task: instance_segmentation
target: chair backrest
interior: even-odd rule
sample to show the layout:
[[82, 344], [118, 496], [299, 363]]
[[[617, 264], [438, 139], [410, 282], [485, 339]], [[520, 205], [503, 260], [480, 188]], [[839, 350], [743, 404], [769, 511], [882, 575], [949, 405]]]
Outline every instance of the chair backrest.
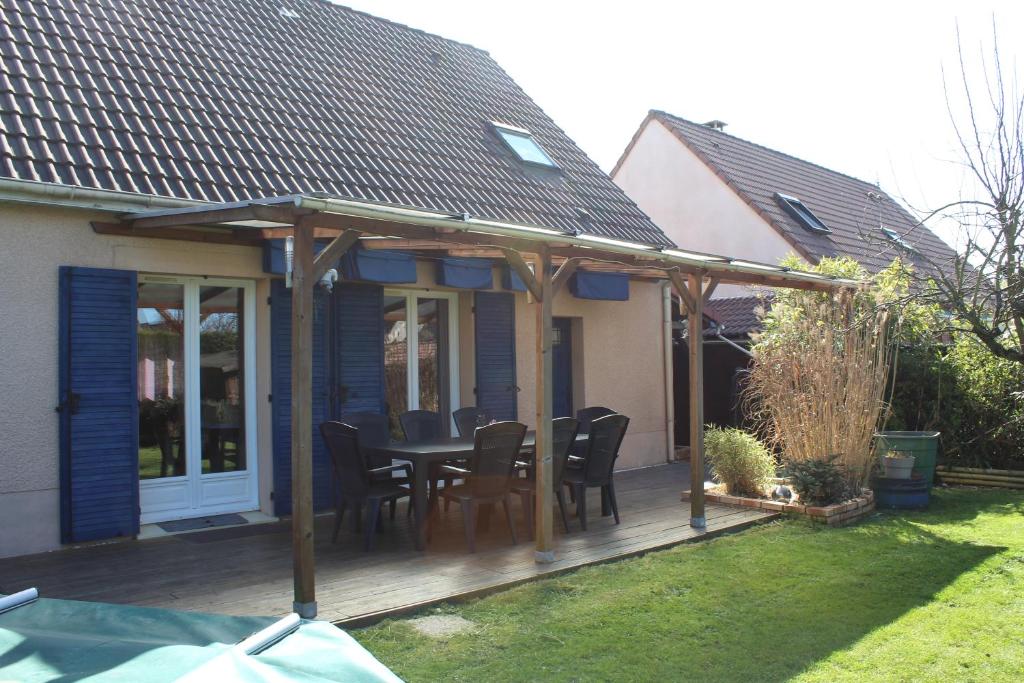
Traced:
[[591, 424], [586, 451], [584, 467], [584, 477], [587, 483], [596, 484], [607, 481], [613, 470], [615, 462], [618, 456], [619, 449], [629, 423], [629, 418], [620, 414], [613, 414], [595, 419]]
[[[358, 431], [360, 445], [365, 447], [384, 446], [390, 442], [390, 428], [388, 415], [366, 412], [360, 412], [343, 415], [338, 420], [342, 423], [355, 427]], [[390, 465], [390, 459], [370, 457], [368, 461], [370, 468]]]
[[577, 411], [577, 419], [579, 423], [578, 433], [583, 434], [589, 434], [591, 423], [596, 419], [609, 415], [616, 414], [614, 410], [601, 406], [584, 407]]
[[569, 417], [561, 417], [553, 420], [552, 459], [552, 481], [556, 491], [561, 485], [562, 479], [566, 464], [577, 434], [579, 424], [576, 419]]
[[340, 491], [343, 496], [354, 498], [361, 498], [365, 496], [370, 486], [370, 478], [368, 467], [360, 448], [358, 428], [334, 420], [320, 424], [320, 430], [327, 446], [338, 482]]
[[479, 427], [485, 426], [491, 422], [492, 418], [491, 414], [488, 410], [474, 406], [459, 409], [453, 412], [453, 416], [459, 437], [469, 437], [473, 436], [475, 429]]
[[525, 425], [517, 422], [506, 421], [485, 426], [476, 429], [474, 435], [474, 450], [469, 464], [471, 473], [467, 478], [467, 484], [474, 497], [499, 497], [510, 492], [516, 464], [527, 429]]
[[438, 412], [423, 410], [413, 410], [402, 413], [399, 417], [399, 421], [407, 441], [419, 441], [443, 437], [441, 417]]

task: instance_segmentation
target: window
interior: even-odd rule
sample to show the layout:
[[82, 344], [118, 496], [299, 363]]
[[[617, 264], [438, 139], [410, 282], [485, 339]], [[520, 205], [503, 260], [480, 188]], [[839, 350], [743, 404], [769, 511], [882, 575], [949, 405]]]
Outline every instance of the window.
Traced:
[[903, 249], [910, 251], [916, 251], [912, 243], [907, 240], [898, 232], [890, 228], [884, 226], [880, 226], [881, 230], [886, 237]]
[[506, 145], [519, 159], [525, 163], [551, 168], [558, 168], [557, 165], [536, 141], [528, 130], [496, 122], [492, 122], [495, 131]]
[[799, 199], [778, 193], [775, 196], [781, 207], [804, 227], [812, 232], [821, 233], [831, 233], [830, 229], [807, 208]]
[[392, 433], [397, 439], [403, 437], [397, 416], [409, 410], [428, 410], [447, 415], [459, 404], [457, 293], [425, 292], [388, 289], [384, 296], [384, 338], [385, 386]]
[[255, 328], [255, 286], [253, 282], [207, 278], [156, 276], [140, 274], [137, 297], [137, 394], [139, 402], [138, 460], [139, 468], [141, 520], [143, 524], [198, 516], [251, 510], [258, 507], [255, 449]]

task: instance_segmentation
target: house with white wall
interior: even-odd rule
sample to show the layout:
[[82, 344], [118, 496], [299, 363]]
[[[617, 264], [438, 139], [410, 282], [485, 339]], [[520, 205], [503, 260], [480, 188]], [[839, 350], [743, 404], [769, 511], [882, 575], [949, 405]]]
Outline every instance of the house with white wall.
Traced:
[[[953, 250], [878, 186], [727, 133], [725, 122], [696, 123], [662, 111], [652, 110], [640, 125], [612, 171], [612, 178], [673, 241], [695, 251], [772, 264], [793, 253], [808, 264], [815, 264], [823, 257], [847, 256], [856, 259], [870, 274], [880, 271], [898, 257], [923, 271], [952, 258]], [[709, 421], [727, 422], [736, 393], [735, 387], [721, 386], [734, 381], [736, 368], [746, 366], [748, 358], [719, 337], [745, 345], [759, 322], [754, 310], [764, 303], [756, 290], [738, 284], [717, 287], [705, 312], [714, 324], [707, 339], [705, 384], [709, 392], [718, 391], [719, 395], [705, 398]], [[685, 423], [686, 391], [677, 392], [677, 425]]]

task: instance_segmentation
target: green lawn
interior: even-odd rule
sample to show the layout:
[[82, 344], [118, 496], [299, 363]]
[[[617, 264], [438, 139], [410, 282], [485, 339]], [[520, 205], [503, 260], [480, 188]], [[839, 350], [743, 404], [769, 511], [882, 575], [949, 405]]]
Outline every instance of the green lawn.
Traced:
[[352, 634], [398, 675], [410, 681], [601, 680], [757, 681], [910, 680], [1024, 680], [1024, 494], [1004, 491], [938, 490], [929, 512], [884, 513], [849, 529], [816, 528], [803, 521], [778, 522], [720, 538], [530, 584], [463, 605], [428, 612], [456, 613], [475, 623], [475, 630], [440, 641], [419, 635], [403, 620], [390, 620]]

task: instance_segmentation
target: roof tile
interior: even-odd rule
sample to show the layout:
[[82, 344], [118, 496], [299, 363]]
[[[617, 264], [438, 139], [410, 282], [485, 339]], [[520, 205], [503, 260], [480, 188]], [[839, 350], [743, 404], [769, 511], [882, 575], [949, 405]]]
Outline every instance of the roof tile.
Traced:
[[[59, 179], [74, 177], [92, 186], [131, 191], [148, 187], [191, 199], [236, 201], [259, 196], [315, 191], [444, 211], [467, 211], [484, 218], [534, 224], [660, 245], [672, 243], [513, 81], [485, 51], [320, 0], [291, 0], [288, 5], [301, 19], [282, 18], [279, 0], [235, 0], [231, 2], [136, 0], [112, 3], [95, 0], [6, 0], [0, 17], [1, 93], [5, 107], [0, 147], [0, 169], [9, 176], [36, 180], [37, 170], [9, 150], [23, 149], [26, 120], [58, 115], [70, 149], [39, 160], [42, 169], [74, 159], [73, 167], [60, 170]], [[491, 119], [528, 128], [562, 169], [557, 172], [526, 168], [493, 136]], [[97, 135], [96, 128], [117, 133], [116, 154], [104, 154], [108, 135]], [[8, 117], [9, 90], [25, 98]], [[594, 220], [581, 221], [576, 207], [587, 209]], [[157, 176], [139, 182], [140, 167]], [[84, 158], [72, 142], [85, 140]]]
[[[925, 270], [929, 265], [919, 254], [903, 252], [880, 231], [880, 224], [905, 236], [918, 252], [937, 264], [948, 263], [954, 253], [950, 247], [877, 186], [817, 165], [664, 112], [655, 111], [650, 114], [670, 129], [804, 256], [815, 263], [823, 256], [852, 256], [872, 273], [886, 268], [898, 254]], [[831, 229], [831, 234], [813, 233], [803, 227], [780, 207], [775, 197], [776, 192], [796, 197]]]

